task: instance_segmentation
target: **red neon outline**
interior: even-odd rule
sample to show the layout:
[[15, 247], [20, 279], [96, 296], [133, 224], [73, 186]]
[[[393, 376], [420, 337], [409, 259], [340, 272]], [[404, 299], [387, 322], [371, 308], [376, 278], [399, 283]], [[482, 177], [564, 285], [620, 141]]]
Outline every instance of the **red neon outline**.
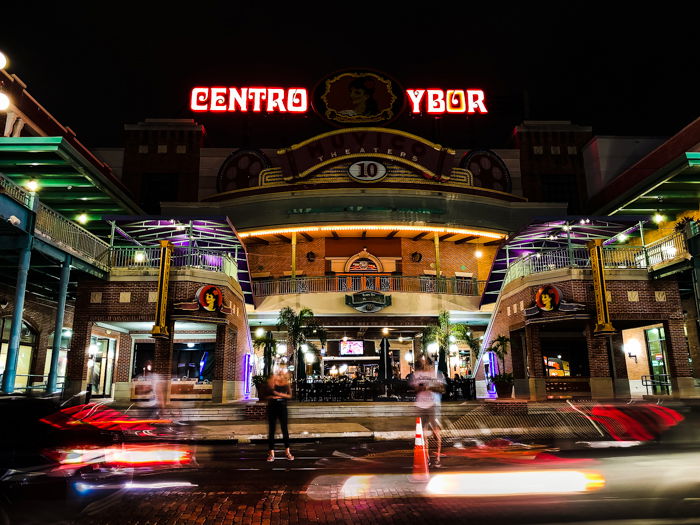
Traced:
[[[308, 92], [306, 88], [298, 88], [295, 87], [287, 89], [287, 112], [296, 113], [304, 113], [308, 111]], [[295, 104], [290, 104], [290, 99], [293, 103], [294, 99], [295, 98], [291, 95], [297, 91], [303, 100], [303, 106], [296, 110]]]
[[[406, 89], [406, 95], [408, 96], [410, 103], [412, 107], [411, 112], [417, 114], [421, 112], [420, 107], [420, 103], [424, 98], [426, 89]], [[413, 92], [413, 95], [410, 94]]]
[[287, 94], [285, 89], [281, 88], [267, 88], [267, 97], [266, 112], [271, 113], [276, 112], [287, 113], [286, 107], [284, 103]]
[[[467, 109], [467, 103], [466, 94], [464, 90], [458, 89], [449, 89], [445, 91], [445, 104], [447, 113], [465, 113]], [[455, 109], [453, 107], [451, 110], [451, 96], [456, 94], [461, 94], [461, 105]]]
[[262, 112], [262, 103], [263, 99], [267, 101], [267, 87], [248, 87], [248, 100], [252, 100], [253, 104], [252, 111], [258, 113]]
[[[247, 112], [248, 88], [243, 88], [229, 87], [228, 89], [229, 99], [227, 107], [229, 112]], [[238, 93], [239, 97], [234, 97], [232, 94], [234, 90]], [[235, 108], [236, 102], [240, 108], [237, 111]]]
[[440, 99], [442, 102], [442, 106], [445, 107], [445, 91], [441, 89], [430, 88], [426, 90], [426, 112], [430, 114], [445, 114], [445, 109], [440, 110], [430, 109], [431, 103], [431, 94], [440, 94], [442, 98]]
[[[228, 88], [218, 86], [214, 86], [209, 89], [210, 96], [209, 99], [209, 111], [215, 113], [226, 112], [228, 109], [227, 97], [228, 93]], [[217, 107], [215, 110], [214, 103], [214, 97], [221, 97], [222, 101], [222, 108], [220, 109]], [[223, 94], [214, 95], [214, 90], [222, 90]]]
[[[190, 110], [197, 112], [208, 112], [209, 89], [210, 88], [206, 87], [199, 86], [192, 88], [190, 96]], [[195, 106], [195, 92], [204, 92], [206, 98], [204, 104], [204, 109], [197, 109]], [[201, 107], [201, 104], [197, 104], [197, 105]]]
[[[488, 111], [484, 103], [485, 101], [485, 95], [483, 90], [479, 89], [466, 89], [467, 101], [467, 113], [473, 113], [477, 112], [481, 114], [485, 114], [489, 112]], [[477, 100], [473, 100], [472, 95], [477, 96]], [[475, 111], [475, 105], [481, 108]]]

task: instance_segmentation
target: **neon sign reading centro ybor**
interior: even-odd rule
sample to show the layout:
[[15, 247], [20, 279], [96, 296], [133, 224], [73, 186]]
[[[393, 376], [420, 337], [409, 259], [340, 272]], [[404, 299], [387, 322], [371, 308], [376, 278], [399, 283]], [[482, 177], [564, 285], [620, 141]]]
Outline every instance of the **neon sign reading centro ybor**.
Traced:
[[190, 107], [193, 111], [202, 112], [245, 112], [250, 111], [254, 112], [305, 113], [308, 109], [308, 94], [306, 88], [286, 88], [252, 87], [243, 88], [231, 87], [196, 87], [192, 89], [190, 100]]
[[483, 90], [475, 89], [450, 89], [446, 90], [438, 89], [410, 89], [405, 91], [409, 100], [411, 113], [417, 114], [422, 112], [422, 105], [428, 114], [458, 113], [488, 113], [484, 101], [485, 96]]

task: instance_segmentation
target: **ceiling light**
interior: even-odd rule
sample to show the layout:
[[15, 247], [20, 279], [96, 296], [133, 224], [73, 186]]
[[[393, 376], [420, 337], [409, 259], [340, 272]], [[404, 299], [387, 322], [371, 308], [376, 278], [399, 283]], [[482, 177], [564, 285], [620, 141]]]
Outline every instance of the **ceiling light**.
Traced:
[[10, 101], [9, 97], [5, 94], [1, 92], [0, 93], [0, 111], [3, 111], [8, 109], [10, 105]]
[[4, 53], [0, 52], [0, 70], [3, 69], [5, 69], [8, 63], [8, 61], [7, 57]]
[[629, 237], [628, 235], [624, 233], [621, 233], [617, 236], [617, 240], [620, 242], [625, 242], [628, 238]]
[[382, 327], [382, 334], [384, 335], [388, 335], [389, 333], [389, 329], [388, 327], [384, 327], [383, 329]]
[[653, 216], [653, 221], [654, 223], [658, 224], [664, 221], [665, 219], [664, 215], [663, 215], [658, 212], [656, 212]]
[[480, 250], [476, 250], [475, 253], [476, 258], [481, 258], [483, 256], [483, 252]]
[[88, 215], [86, 213], [82, 213], [76, 217], [77, 222], [83, 225], [87, 224], [87, 223], [89, 219]]
[[261, 326], [260, 326], [256, 328], [255, 332], [255, 336], [258, 338], [260, 338], [264, 336], [265, 335], [265, 331], [263, 327]]

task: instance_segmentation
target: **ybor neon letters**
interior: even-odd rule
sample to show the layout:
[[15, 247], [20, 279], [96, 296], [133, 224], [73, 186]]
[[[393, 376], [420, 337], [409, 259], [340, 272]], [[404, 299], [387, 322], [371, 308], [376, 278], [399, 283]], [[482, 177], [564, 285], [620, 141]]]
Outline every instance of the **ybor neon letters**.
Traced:
[[447, 90], [437, 89], [407, 89], [406, 93], [409, 100], [410, 110], [413, 114], [421, 113], [424, 111], [430, 114], [459, 113], [488, 113], [485, 104], [485, 96], [483, 90], [477, 89], [451, 89]]
[[305, 113], [308, 109], [308, 94], [306, 88], [289, 88], [247, 87], [242, 88], [232, 87], [194, 87], [191, 92], [190, 103], [191, 110], [198, 112], [251, 112]]

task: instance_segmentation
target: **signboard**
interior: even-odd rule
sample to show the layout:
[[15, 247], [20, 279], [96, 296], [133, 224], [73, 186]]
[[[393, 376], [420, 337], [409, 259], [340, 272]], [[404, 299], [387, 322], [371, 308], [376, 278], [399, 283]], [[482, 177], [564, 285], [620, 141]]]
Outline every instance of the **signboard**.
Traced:
[[403, 91], [397, 82], [387, 75], [378, 72], [367, 70], [355, 70], [333, 73], [319, 82], [313, 90], [313, 108], [319, 116], [331, 124], [338, 126], [360, 126], [385, 124], [393, 120], [401, 113], [405, 101]]
[[447, 180], [454, 161], [455, 151], [430, 142], [420, 137], [398, 130], [379, 128], [355, 128], [334, 131], [314, 137], [299, 144], [277, 151], [278, 159], [285, 179], [305, 178], [314, 172], [336, 163], [354, 159], [367, 161], [378, 158], [408, 166], [428, 179]]
[[410, 102], [409, 106], [411, 114], [419, 114], [423, 112], [430, 114], [439, 114], [464, 113], [468, 114], [479, 113], [484, 114], [488, 113], [485, 104], [485, 96], [483, 91], [479, 89], [407, 89], [406, 94]]
[[223, 293], [219, 287], [212, 285], [206, 285], [199, 288], [196, 294], [197, 301], [199, 308], [208, 311], [221, 311], [223, 304]]
[[344, 356], [345, 355], [363, 355], [363, 341], [340, 341], [340, 354]]
[[538, 289], [535, 295], [535, 302], [538, 308], [542, 311], [553, 311], [558, 309], [561, 301], [561, 293], [555, 286], [545, 285]]
[[370, 291], [365, 291], [345, 296], [345, 304], [359, 311], [366, 313], [373, 313], [381, 310], [386, 307], [391, 305], [391, 297], [378, 292]]
[[589, 242], [587, 246], [589, 250], [591, 263], [592, 276], [596, 309], [596, 325], [594, 329], [594, 335], [608, 335], [616, 332], [611, 322], [607, 298], [602, 249], [602, 240], [597, 239]]
[[388, 172], [387, 167], [378, 162], [368, 160], [366, 161], [356, 162], [349, 166], [348, 171], [349, 176], [354, 180], [361, 182], [376, 182], [384, 178]]
[[225, 112], [286, 113], [305, 113], [308, 109], [308, 94], [305, 88], [251, 87], [194, 87], [190, 95], [190, 110], [197, 112], [208, 112], [221, 113]]

